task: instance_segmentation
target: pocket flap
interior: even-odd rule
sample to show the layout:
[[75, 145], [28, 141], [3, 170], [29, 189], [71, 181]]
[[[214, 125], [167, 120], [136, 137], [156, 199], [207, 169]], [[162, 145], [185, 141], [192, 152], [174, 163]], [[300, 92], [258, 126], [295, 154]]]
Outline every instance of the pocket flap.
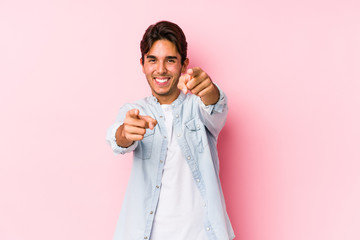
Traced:
[[144, 135], [144, 139], [145, 138], [154, 134], [154, 130], [155, 128], [151, 130], [152, 129], [148, 128], [147, 127], [146, 132]]
[[192, 131], [197, 131], [201, 129], [201, 127], [200, 120], [195, 118], [193, 119], [192, 119], [186, 123], [185, 124], [188, 129]]

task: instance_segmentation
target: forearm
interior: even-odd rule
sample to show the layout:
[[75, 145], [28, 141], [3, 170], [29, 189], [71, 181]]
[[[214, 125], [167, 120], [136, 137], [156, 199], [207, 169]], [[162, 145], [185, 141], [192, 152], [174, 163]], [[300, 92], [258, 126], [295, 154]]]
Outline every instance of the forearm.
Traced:
[[215, 84], [216, 87], [219, 92], [219, 94], [218, 101], [215, 103], [210, 105], [206, 105], [201, 99], [199, 99], [200, 107], [201, 118], [204, 123], [208, 129], [213, 135], [217, 137], [217, 136], [224, 125], [225, 123], [228, 110], [227, 103], [227, 99], [225, 93]]

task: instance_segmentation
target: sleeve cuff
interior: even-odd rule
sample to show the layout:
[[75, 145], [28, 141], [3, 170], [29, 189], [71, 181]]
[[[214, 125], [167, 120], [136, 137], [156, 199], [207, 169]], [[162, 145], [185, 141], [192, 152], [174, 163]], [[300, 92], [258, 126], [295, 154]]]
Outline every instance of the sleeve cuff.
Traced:
[[138, 143], [138, 141], [135, 141], [133, 144], [126, 148], [122, 147], [117, 145], [116, 141], [116, 137], [115, 137], [117, 129], [123, 124], [121, 122], [117, 122], [113, 124], [108, 130], [106, 139], [114, 153], [117, 154], [124, 154], [132, 151], [137, 147]]
[[199, 99], [200, 105], [204, 111], [205, 111], [210, 115], [211, 115], [215, 112], [223, 112], [225, 107], [227, 103], [227, 98], [223, 91], [222, 91], [216, 83], [213, 84], [218, 88], [220, 96], [219, 95], [219, 99], [215, 104], [211, 105], [206, 105], [202, 102], [200, 98]]

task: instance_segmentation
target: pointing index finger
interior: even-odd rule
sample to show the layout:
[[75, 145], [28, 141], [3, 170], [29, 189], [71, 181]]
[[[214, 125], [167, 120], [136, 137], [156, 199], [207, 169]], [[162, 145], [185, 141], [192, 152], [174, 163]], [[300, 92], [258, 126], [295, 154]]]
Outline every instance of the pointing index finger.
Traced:
[[186, 74], [182, 75], [179, 79], [179, 82], [177, 86], [184, 94], [186, 94], [188, 90], [186, 86], [187, 82], [189, 81], [190, 77], [188, 74]]
[[146, 128], [148, 128], [152, 129], [156, 126], [157, 122], [158, 121], [149, 116], [140, 116], [142, 115], [138, 116], [141, 117], [139, 118], [146, 121]]
[[139, 110], [137, 109], [132, 109], [127, 112], [127, 113], [129, 117], [139, 119]]

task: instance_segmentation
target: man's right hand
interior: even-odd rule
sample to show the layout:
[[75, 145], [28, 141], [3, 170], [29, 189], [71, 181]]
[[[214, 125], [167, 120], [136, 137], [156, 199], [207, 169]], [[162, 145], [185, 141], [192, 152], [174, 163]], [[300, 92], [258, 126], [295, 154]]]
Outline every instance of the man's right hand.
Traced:
[[154, 129], [155, 125], [156, 127], [157, 122], [156, 120], [149, 116], [143, 116], [139, 115], [139, 110], [137, 109], [130, 109], [126, 114], [126, 116], [123, 124], [117, 129], [116, 134], [116, 141], [119, 146], [124, 147], [128, 147], [133, 144], [134, 141], [138, 141], [143, 139], [145, 133], [147, 128]]

